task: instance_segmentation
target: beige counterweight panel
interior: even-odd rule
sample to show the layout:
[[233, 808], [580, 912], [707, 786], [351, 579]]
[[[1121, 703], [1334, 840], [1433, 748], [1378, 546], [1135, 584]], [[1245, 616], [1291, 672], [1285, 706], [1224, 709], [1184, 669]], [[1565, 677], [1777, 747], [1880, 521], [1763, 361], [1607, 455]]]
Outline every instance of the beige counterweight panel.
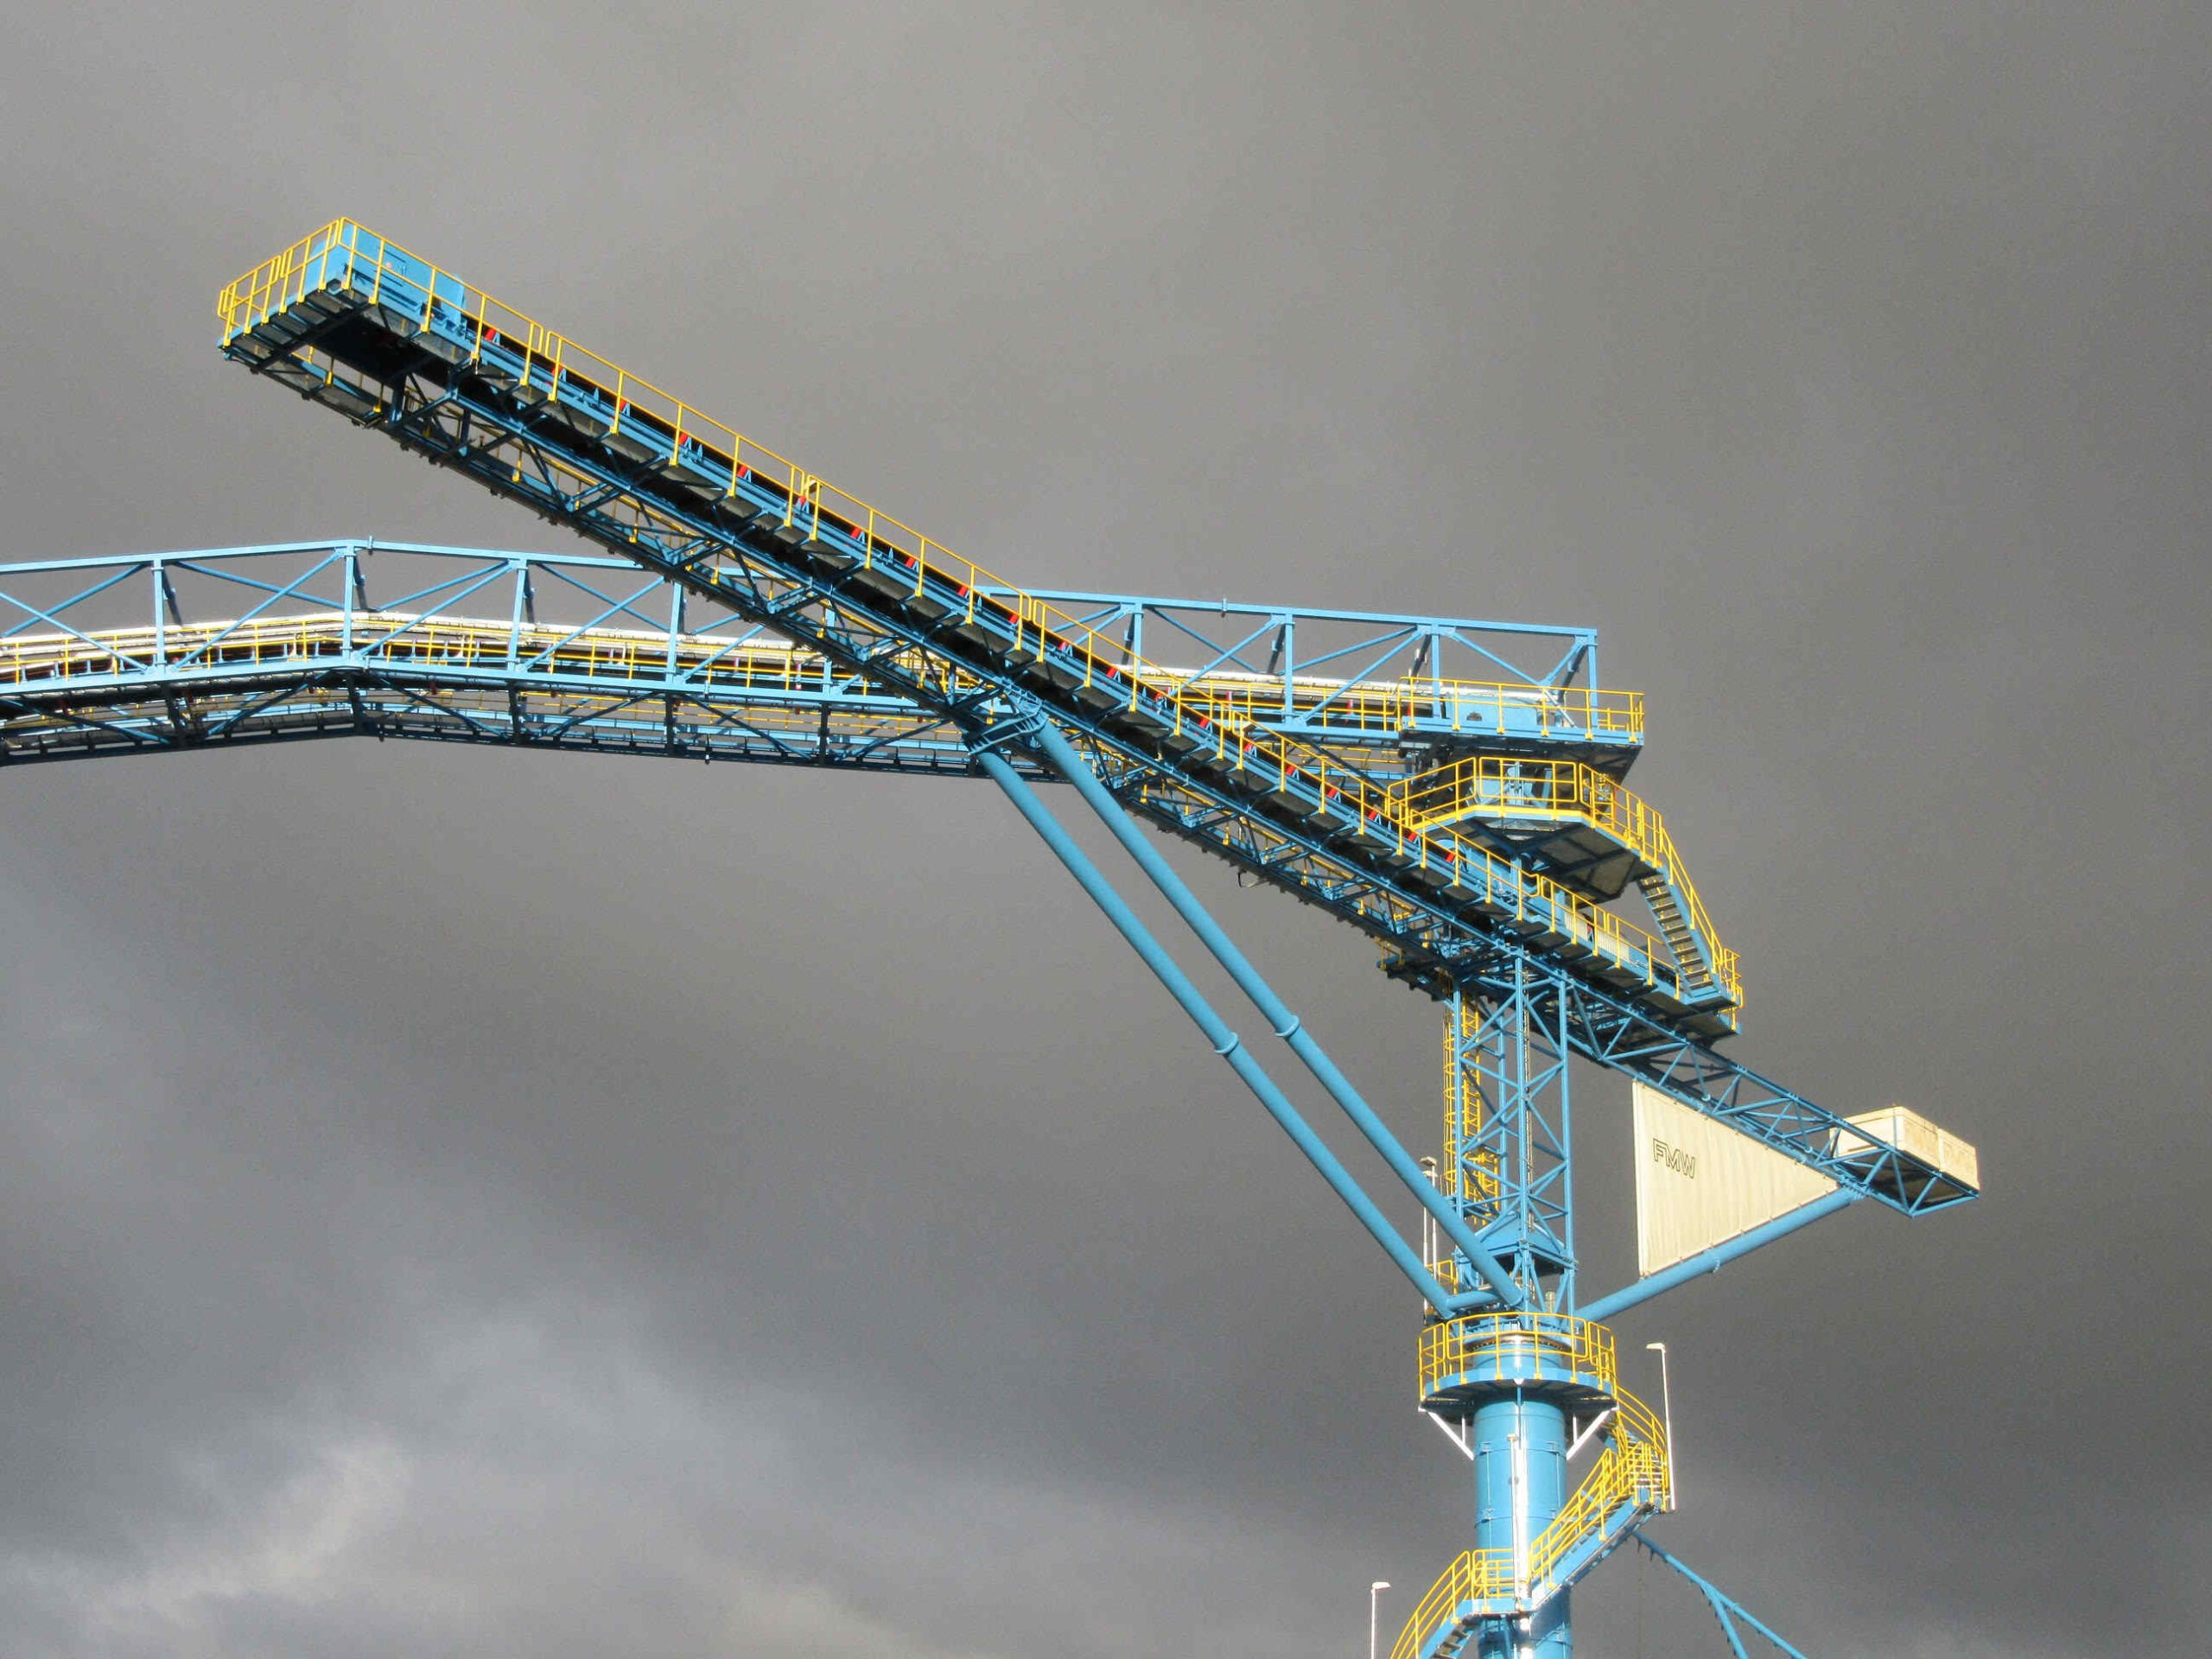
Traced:
[[1834, 1191], [1835, 1183], [1785, 1155], [1709, 1117], [1692, 1110], [1642, 1082], [1632, 1084], [1639, 1275], [1649, 1275]]

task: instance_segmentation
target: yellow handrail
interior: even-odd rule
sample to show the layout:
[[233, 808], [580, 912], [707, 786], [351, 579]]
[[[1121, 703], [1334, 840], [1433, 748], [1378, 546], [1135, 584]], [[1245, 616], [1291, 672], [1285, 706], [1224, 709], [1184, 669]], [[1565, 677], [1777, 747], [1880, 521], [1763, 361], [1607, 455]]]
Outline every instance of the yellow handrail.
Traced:
[[1473, 755], [1395, 783], [1390, 789], [1409, 829], [1426, 830], [1473, 816], [1586, 823], [1600, 830], [1644, 860], [1680, 893], [1688, 922], [1719, 954], [1724, 948], [1658, 811], [1613, 779], [1575, 760]]
[[[1482, 1133], [1484, 1103], [1478, 1076], [1470, 1076], [1459, 1059], [1459, 1047], [1475, 1036], [1482, 1018], [1472, 1001], [1462, 1001], [1458, 1009], [1456, 1034], [1453, 1014], [1447, 1007], [1442, 1028], [1442, 1080], [1444, 1107], [1440, 1191], [1469, 1199], [1469, 1214], [1488, 1219], [1484, 1206], [1494, 1205], [1500, 1190], [1498, 1153], [1494, 1149], [1477, 1149], [1471, 1157], [1465, 1149]], [[1458, 1290], [1457, 1256], [1448, 1258], [1452, 1276], [1446, 1288]], [[1471, 1062], [1478, 1074], [1478, 1056]], [[1468, 1190], [1462, 1192], [1463, 1173]]]
[[[1669, 966], [1656, 938], [1548, 877], [1520, 868], [1456, 831], [1412, 826], [1389, 794], [1313, 745], [1264, 729], [1243, 713], [1218, 720], [1213, 708], [1106, 632], [1028, 594], [780, 455], [348, 219], [320, 228], [225, 287], [216, 303], [226, 343], [327, 284], [334, 259], [342, 257], [341, 275], [372, 270], [371, 304], [385, 306], [385, 278], [399, 264], [398, 280], [428, 295], [414, 326], [428, 326], [439, 303], [474, 334], [478, 359], [489, 341], [523, 356], [525, 380], [543, 365], [550, 393], [564, 382], [586, 388], [620, 429], [666, 446], [666, 460], [734, 495], [745, 478], [768, 482], [785, 497], [785, 520], [818, 542], [827, 531], [844, 539], [865, 569], [894, 572], [919, 595], [931, 577], [968, 602], [971, 619], [980, 601], [999, 607], [1020, 656], [1058, 668], [1092, 694], [1128, 692], [1132, 708], [1146, 687], [1167, 705], [1168, 741], [1189, 753], [1211, 748], [1217, 760], [1277, 794], [1297, 789], [1384, 839], [1411, 843], [1417, 868], [1491, 906], [1526, 916], [1531, 899], [1558, 918], [1558, 931], [1657, 982], [1663, 977], [1687, 995], [1680, 968]], [[648, 497], [627, 494], [622, 499], [640, 521], [667, 518], [670, 511]], [[303, 356], [334, 378], [339, 365], [309, 347]]]
[[[223, 652], [265, 652], [273, 642], [341, 639], [346, 613], [333, 611], [236, 620], [226, 620], [73, 633], [28, 634], [0, 641], [0, 679], [21, 680], [35, 671], [49, 674], [125, 671], [124, 658], [150, 660], [158, 645], [165, 662], [202, 651], [219, 637]], [[569, 664], [581, 658], [598, 664], [664, 665], [670, 636], [659, 631], [594, 627], [581, 631], [553, 625], [515, 625], [493, 620], [398, 613], [353, 613], [354, 646], [383, 648], [379, 630], [405, 631], [405, 649], [422, 655], [434, 639], [448, 652], [466, 635], [466, 660], [505, 656], [510, 639], [527, 655]], [[782, 641], [752, 639], [739, 645], [710, 634], [677, 636], [677, 665], [724, 682], [741, 665], [741, 679], [842, 674], [820, 653]], [[1427, 690], [1413, 698], [1389, 683], [1351, 683], [1301, 676], [1291, 683], [1294, 710], [1327, 702], [1362, 711], [1348, 726], [1385, 732], [1401, 729], [1410, 703], [1428, 699]], [[1262, 698], [1244, 673], [1168, 669], [1143, 676], [1213, 710], [1217, 722], [1281, 709], [1281, 681]], [[920, 673], [925, 653], [909, 651], [892, 659], [907, 674]], [[963, 690], [981, 684], [972, 675], [957, 674], [948, 683]], [[1446, 691], [1510, 690], [1446, 682]]]
[[1458, 1608], [1469, 1602], [1491, 1602], [1511, 1595], [1514, 1588], [1512, 1553], [1510, 1549], [1466, 1550], [1450, 1563], [1408, 1618], [1391, 1650], [1390, 1659], [1417, 1659], [1427, 1637], [1455, 1617]]
[[1444, 1379], [1478, 1371], [1487, 1361], [1494, 1368], [1526, 1373], [1531, 1357], [1541, 1353], [1552, 1370], [1571, 1371], [1576, 1378], [1607, 1395], [1616, 1392], [1617, 1365], [1614, 1338], [1605, 1325], [1564, 1315], [1546, 1315], [1537, 1321], [1521, 1313], [1482, 1313], [1424, 1325], [1419, 1341], [1420, 1388], [1426, 1399]]
[[[25, 634], [0, 643], [0, 683], [24, 684], [61, 678], [121, 674], [155, 659], [174, 665], [195, 657], [213, 666], [338, 654], [347, 648], [345, 613], [329, 612], [304, 615], [67, 633]], [[641, 631], [524, 627], [518, 636], [509, 622], [370, 613], [353, 615], [351, 646], [416, 659], [505, 666], [511, 639], [528, 658], [544, 654], [557, 671], [624, 671], [664, 663], [667, 635]], [[751, 642], [738, 649], [709, 636], [683, 636], [677, 668], [700, 675], [704, 684], [765, 690], [797, 687], [835, 671], [824, 658], [779, 643]], [[1621, 957], [1641, 955], [1649, 963], [1659, 941], [1581, 897], [1560, 890], [1553, 899], [1559, 928], [1566, 935]], [[1463, 843], [1459, 883], [1478, 893], [1513, 893], [1510, 868], [1472, 843]], [[1207, 680], [1187, 671], [1159, 671], [1162, 683], [1178, 687], [1185, 705], [1203, 714], [1213, 704]], [[1343, 761], [1332, 758], [1319, 772], [1329, 787], [1345, 776]], [[897, 659], [900, 667], [918, 675], [925, 665], [918, 654]], [[1240, 740], [1230, 721], [1215, 720], [1225, 742]], [[951, 676], [948, 690], [972, 689], [967, 676]]]
[[1670, 1461], [1663, 1423], [1650, 1409], [1626, 1391], [1618, 1391], [1605, 1449], [1560, 1511], [1529, 1545], [1519, 1572], [1511, 1548], [1465, 1551], [1450, 1563], [1407, 1620], [1391, 1651], [1391, 1659], [1417, 1659], [1423, 1647], [1469, 1603], [1539, 1605], [1559, 1589], [1555, 1575], [1570, 1556], [1594, 1538], [1623, 1530], [1665, 1508], [1670, 1491]]

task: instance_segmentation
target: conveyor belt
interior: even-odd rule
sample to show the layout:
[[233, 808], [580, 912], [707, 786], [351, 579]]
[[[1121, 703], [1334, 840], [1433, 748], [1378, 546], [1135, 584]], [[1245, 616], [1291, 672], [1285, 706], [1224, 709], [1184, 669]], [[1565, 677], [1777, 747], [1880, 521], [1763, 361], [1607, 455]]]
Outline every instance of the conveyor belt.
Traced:
[[[902, 524], [347, 219], [315, 232], [227, 288], [219, 302], [226, 356], [560, 524], [977, 735], [1028, 708], [1041, 710], [1114, 792], [1154, 823], [1362, 928], [1382, 942], [1385, 969], [1433, 994], [1515, 1002], [1572, 1052], [1633, 1075], [1836, 1179], [1840, 1185], [1915, 1212], [1973, 1196], [1973, 1189], [1895, 1145], [1838, 1156], [1847, 1121], [1721, 1055], [1712, 1045], [1735, 1027], [1741, 984], [1721, 950], [1634, 948], [1618, 918], [1481, 817], [1422, 824], [1379, 775], [1311, 731], [1222, 718], [1123, 640], [1043, 596], [1017, 589]], [[1571, 654], [1554, 682], [1567, 684], [1581, 663]], [[1214, 526], [1196, 522], [1178, 532], [1202, 539]]]

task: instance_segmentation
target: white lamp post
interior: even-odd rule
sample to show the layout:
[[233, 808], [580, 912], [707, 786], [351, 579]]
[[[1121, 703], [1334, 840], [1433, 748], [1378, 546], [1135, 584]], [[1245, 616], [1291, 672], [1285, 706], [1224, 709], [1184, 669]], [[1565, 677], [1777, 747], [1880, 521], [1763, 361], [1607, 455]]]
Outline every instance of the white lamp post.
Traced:
[[1678, 1484], [1675, 1478], [1675, 1441], [1671, 1419], [1671, 1399], [1666, 1344], [1660, 1342], [1646, 1344], [1648, 1351], [1656, 1351], [1660, 1355], [1662, 1379], [1662, 1414], [1668, 1440], [1669, 1484], [1668, 1510], [1678, 1509]]
[[[1437, 1258], [1434, 1217], [1423, 1209], [1425, 1262], [1433, 1268]], [[1424, 1156], [1420, 1160], [1420, 1165], [1425, 1175], [1432, 1185], [1437, 1185], [1439, 1169], [1438, 1160], [1434, 1157]]]
[[1370, 1585], [1370, 1659], [1376, 1659], [1377, 1649], [1377, 1602], [1380, 1592], [1391, 1587], [1388, 1581], [1375, 1581]]

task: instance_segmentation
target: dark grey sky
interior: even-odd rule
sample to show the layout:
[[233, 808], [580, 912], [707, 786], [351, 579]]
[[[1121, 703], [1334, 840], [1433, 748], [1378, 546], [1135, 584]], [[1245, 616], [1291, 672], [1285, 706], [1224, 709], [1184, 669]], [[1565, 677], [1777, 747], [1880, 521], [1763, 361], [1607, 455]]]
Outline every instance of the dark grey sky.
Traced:
[[[2212, 1620], [2204, 1065], [2212, 10], [2181, 4], [1342, 8], [554, 7], [61, 7], [19, 16], [0, 77], [10, 389], [0, 417], [13, 559], [346, 533], [542, 547], [546, 529], [219, 363], [210, 303], [222, 281], [336, 213], [354, 213], [1018, 580], [1597, 624], [1611, 680], [1649, 691], [1654, 741], [1637, 782], [1664, 809], [1750, 981], [1742, 1054], [1841, 1110], [1902, 1097], [1980, 1143], [1989, 1197], [1925, 1222], [1855, 1211], [1620, 1321], [1624, 1349], [1671, 1344], [1686, 1507], [1656, 1534], [1823, 1655], [2201, 1655]], [[0, 796], [0, 1648], [20, 1656], [1350, 1654], [1376, 1577], [1396, 1614], [1466, 1539], [1465, 1466], [1413, 1412], [1411, 1299], [994, 793], [976, 786], [353, 743], [11, 772]], [[1433, 1135], [1435, 1019], [1351, 934], [1205, 867], [1201, 888], [1408, 1138]], [[1617, 1560], [1580, 1596], [1586, 1652], [1719, 1650], [1688, 1592]], [[1586, 1077], [1578, 1121], [1592, 1282], [1629, 1273], [1625, 1088]]]

